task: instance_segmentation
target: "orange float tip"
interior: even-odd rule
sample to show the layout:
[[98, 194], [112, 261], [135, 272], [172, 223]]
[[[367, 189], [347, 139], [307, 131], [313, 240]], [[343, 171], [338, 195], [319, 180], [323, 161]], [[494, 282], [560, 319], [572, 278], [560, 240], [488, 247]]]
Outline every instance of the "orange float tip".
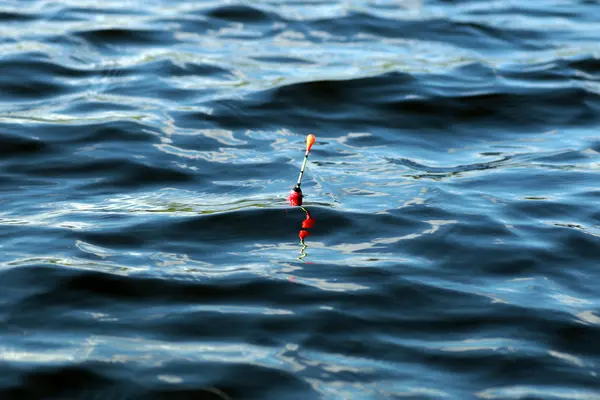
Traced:
[[312, 146], [315, 142], [316, 141], [316, 137], [312, 134], [308, 134], [306, 140], [306, 151], [308, 152], [310, 151]]

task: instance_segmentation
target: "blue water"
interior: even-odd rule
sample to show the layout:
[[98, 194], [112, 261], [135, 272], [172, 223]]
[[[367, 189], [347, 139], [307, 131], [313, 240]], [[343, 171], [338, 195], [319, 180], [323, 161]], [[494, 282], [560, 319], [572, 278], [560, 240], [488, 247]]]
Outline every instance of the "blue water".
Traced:
[[[443, 1], [439, 0], [287, 1], [86, 1], [5, 0], [0, 5], [0, 399], [470, 399], [600, 399], [600, 133], [600, 4], [596, 1]], [[297, 179], [308, 133], [317, 135], [303, 180], [304, 205], [315, 223], [302, 246], [298, 236], [307, 214], [284, 199]]]

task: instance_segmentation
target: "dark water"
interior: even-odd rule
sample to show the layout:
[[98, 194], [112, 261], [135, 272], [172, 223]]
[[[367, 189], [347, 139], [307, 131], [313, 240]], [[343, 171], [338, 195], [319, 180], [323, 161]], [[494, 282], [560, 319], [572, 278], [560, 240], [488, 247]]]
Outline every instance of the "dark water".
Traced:
[[[200, 2], [174, 1], [4, 1], [0, 6], [0, 399], [378, 399], [391, 398], [600, 399], [600, 132], [600, 4], [596, 1], [421, 1], [417, 0]], [[307, 133], [317, 135], [303, 185], [306, 207], [315, 222], [304, 248], [297, 237], [306, 214], [287, 205], [285, 197], [297, 178]]]

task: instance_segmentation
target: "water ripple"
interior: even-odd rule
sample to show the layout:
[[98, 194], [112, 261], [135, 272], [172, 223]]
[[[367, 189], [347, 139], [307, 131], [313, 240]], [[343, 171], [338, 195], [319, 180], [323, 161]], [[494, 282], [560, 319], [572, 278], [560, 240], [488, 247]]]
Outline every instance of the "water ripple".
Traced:
[[[598, 399], [600, 304], [598, 281], [600, 140], [596, 131], [600, 106], [597, 6], [593, 1], [518, 3], [511, 1], [368, 1], [148, 2], [142, 7], [130, 1], [6, 1], [0, 8], [0, 275], [5, 288], [0, 296], [1, 398], [197, 398], [230, 399], [452, 398], [515, 399], [519, 398]], [[308, 132], [317, 136], [303, 180], [304, 209], [288, 207], [285, 197], [298, 173]]]

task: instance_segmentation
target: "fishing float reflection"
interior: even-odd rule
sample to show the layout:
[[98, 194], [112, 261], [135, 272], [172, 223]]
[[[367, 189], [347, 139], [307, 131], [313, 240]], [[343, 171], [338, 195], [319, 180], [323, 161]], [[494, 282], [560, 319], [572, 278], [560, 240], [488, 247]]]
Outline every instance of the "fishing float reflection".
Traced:
[[305, 238], [311, 235], [311, 231], [307, 230], [313, 228], [315, 223], [315, 219], [311, 215], [309, 211], [305, 207], [301, 206], [299, 207], [306, 213], [305, 218], [302, 222], [301, 228], [299, 232], [299, 235], [301, 247], [300, 253], [302, 254], [297, 258], [301, 260], [308, 255], [305, 250], [309, 247], [305, 244]]

